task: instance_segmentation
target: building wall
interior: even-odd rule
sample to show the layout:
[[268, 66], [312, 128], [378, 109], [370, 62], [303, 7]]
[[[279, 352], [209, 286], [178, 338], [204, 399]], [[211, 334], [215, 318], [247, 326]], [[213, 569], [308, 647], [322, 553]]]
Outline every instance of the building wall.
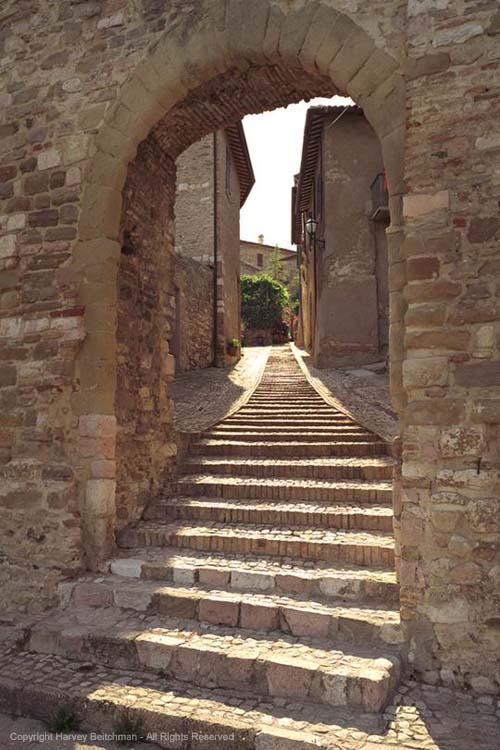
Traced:
[[[247, 242], [243, 240], [240, 246], [240, 257], [242, 261], [241, 274], [250, 275], [256, 275], [268, 271], [269, 267], [275, 248], [274, 246], [259, 243]], [[296, 280], [297, 274], [296, 253], [285, 248], [280, 248], [280, 257], [291, 257], [291, 260], [282, 260], [283, 276], [283, 282], [288, 285]], [[258, 256], [260, 253], [263, 257], [263, 263], [261, 269], [258, 265]]]
[[379, 358], [383, 359], [388, 357], [389, 337], [389, 289], [388, 266], [388, 252], [386, 231], [388, 224], [384, 222], [372, 222], [372, 228], [374, 233], [375, 251], [375, 271], [377, 290], [378, 343], [379, 349]]
[[217, 133], [216, 155], [217, 159], [217, 306], [218, 324], [217, 361], [218, 365], [231, 364], [238, 359], [227, 354], [227, 343], [234, 338], [239, 340], [241, 336], [240, 261], [240, 188], [238, 175], [226, 135], [222, 130]]
[[214, 194], [215, 185], [214, 164], [214, 135], [210, 134], [196, 142], [180, 154], [176, 161], [177, 173], [175, 208], [175, 326], [171, 349], [176, 359], [176, 372], [209, 367], [214, 363], [214, 331], [215, 321], [214, 294]]
[[[322, 154], [323, 212], [318, 234], [325, 242], [325, 246], [317, 245], [317, 273], [319, 288], [316, 322], [314, 360], [317, 367], [355, 365], [377, 361], [380, 357], [378, 307], [382, 300], [378, 297], [377, 270], [377, 248], [373, 223], [370, 219], [370, 186], [374, 178], [383, 168], [381, 149], [375, 133], [364, 117], [348, 113], [332, 125], [333, 117], [327, 118], [323, 129]], [[378, 239], [383, 246], [383, 235], [379, 232]], [[379, 255], [379, 268], [383, 261]]]
[[213, 133], [193, 144], [182, 153], [176, 161], [177, 175], [175, 210], [175, 249], [177, 254], [184, 258], [189, 258], [208, 264], [213, 264], [214, 242], [214, 220], [213, 215], [214, 193], [214, 156]]
[[[175, 164], [151, 138], [142, 144], [135, 159], [130, 165], [124, 191], [121, 225], [122, 245], [118, 278], [117, 342], [117, 387], [115, 404], [117, 424], [116, 451], [116, 504], [117, 526], [122, 527], [139, 518], [147, 502], [158, 492], [163, 478], [175, 459], [175, 443], [172, 438], [172, 417], [168, 399], [168, 384], [174, 373], [174, 359], [168, 350], [173, 331], [173, 305], [174, 299], [173, 275], [175, 258], [171, 248], [173, 239], [172, 206], [174, 200]], [[99, 470], [103, 477], [114, 478], [113, 461], [103, 462]]]
[[175, 329], [171, 349], [176, 361], [176, 373], [190, 370], [207, 368], [214, 364], [214, 267], [189, 259], [176, 257], [175, 262], [174, 280], [175, 288]]

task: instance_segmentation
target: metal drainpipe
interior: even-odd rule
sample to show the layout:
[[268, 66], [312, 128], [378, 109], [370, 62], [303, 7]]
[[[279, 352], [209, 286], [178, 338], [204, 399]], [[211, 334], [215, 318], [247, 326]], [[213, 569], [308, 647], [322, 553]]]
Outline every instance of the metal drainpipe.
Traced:
[[213, 134], [213, 253], [214, 271], [213, 275], [214, 283], [214, 300], [213, 304], [214, 310], [213, 329], [214, 351], [214, 366], [218, 366], [218, 324], [217, 320], [218, 314], [218, 306], [217, 302], [218, 290], [218, 271], [217, 267], [218, 257], [218, 238], [217, 205], [218, 207], [217, 194], [218, 187], [217, 180], [217, 130]]

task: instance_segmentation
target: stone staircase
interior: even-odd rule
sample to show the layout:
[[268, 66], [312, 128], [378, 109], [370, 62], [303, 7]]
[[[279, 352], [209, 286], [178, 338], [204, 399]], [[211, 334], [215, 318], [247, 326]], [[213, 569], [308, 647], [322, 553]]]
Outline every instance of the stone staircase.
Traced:
[[[402, 648], [392, 530], [392, 462], [382, 440], [324, 402], [307, 382], [288, 347], [273, 348], [262, 381], [245, 406], [196, 439], [176, 481], [175, 493], [155, 501], [139, 524], [120, 533], [118, 554], [104, 566], [102, 573], [61, 585], [62, 608], [26, 626], [21, 641], [0, 658], [0, 676], [0, 710], [43, 716], [51, 706], [69, 702], [88, 725], [111, 730], [123, 721], [139, 720], [146, 731], [185, 735], [178, 743], [157, 736], [154, 741], [164, 747], [275, 750], [346, 747], [383, 731], [383, 711], [391, 700], [400, 677]], [[202, 734], [228, 735], [230, 739], [199, 740]]]

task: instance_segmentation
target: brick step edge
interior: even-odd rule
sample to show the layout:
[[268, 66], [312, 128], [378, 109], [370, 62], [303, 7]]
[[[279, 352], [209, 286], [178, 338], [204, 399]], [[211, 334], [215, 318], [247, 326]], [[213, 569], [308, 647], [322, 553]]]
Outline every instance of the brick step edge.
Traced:
[[366, 458], [374, 456], [379, 457], [387, 456], [387, 445], [381, 442], [359, 443], [334, 443], [322, 441], [318, 443], [310, 442], [293, 441], [277, 443], [272, 441], [268, 443], [253, 441], [224, 440], [220, 439], [212, 440], [203, 439], [191, 445], [191, 455], [203, 455], [207, 456], [220, 455], [226, 456], [235, 455], [255, 456], [260, 458], [301, 457], [313, 456], [317, 458], [322, 457], [362, 457]]
[[280, 484], [252, 483], [250, 477], [245, 477], [242, 482], [234, 481], [230, 477], [217, 475], [206, 481], [197, 482], [196, 480], [190, 479], [191, 475], [185, 475], [176, 482], [177, 493], [185, 496], [218, 498], [228, 500], [247, 500], [295, 502], [342, 503], [365, 505], [376, 504], [392, 507], [392, 486], [376, 488], [332, 486], [327, 483], [323, 485], [306, 485]]
[[201, 533], [181, 534], [170, 528], [156, 528], [138, 527], [124, 530], [118, 534], [118, 545], [123, 548], [158, 546], [209, 552], [220, 552], [234, 554], [256, 554], [268, 557], [287, 557], [304, 560], [347, 563], [361, 566], [394, 567], [394, 547], [374, 543], [374, 541], [359, 543], [355, 540], [339, 541], [335, 540], [329, 541], [307, 540], [298, 538], [290, 539], [267, 537], [263, 534], [258, 534], [252, 537], [244, 537], [221, 534], [214, 529]]
[[260, 599], [255, 599], [255, 594], [179, 588], [157, 585], [145, 586], [112, 576], [107, 581], [97, 580], [77, 581], [71, 589], [66, 589], [64, 607], [114, 607], [152, 614], [159, 614], [165, 617], [268, 633], [277, 632], [298, 637], [302, 636], [332, 640], [332, 646], [339, 637], [345, 643], [351, 641], [364, 643], [368, 641], [394, 646], [402, 644], [402, 633], [398, 614], [394, 609], [356, 607], [352, 609], [340, 604], [336, 606], [318, 602], [319, 608], [307, 608], [308, 602], [302, 600], [276, 601], [260, 593]]
[[[257, 591], [287, 595], [294, 594], [323, 597], [330, 600], [399, 602], [399, 587], [394, 576], [394, 581], [384, 581], [376, 577], [376, 572], [367, 571], [365, 576], [356, 577], [355, 572], [341, 571], [337, 574], [330, 572], [318, 577], [310, 577], [299, 569], [285, 569], [271, 572], [257, 571], [241, 568], [225, 567], [221, 561], [215, 566], [201, 564], [193, 567], [160, 564], [156, 561], [125, 557], [111, 559], [101, 566], [101, 572], [105, 574], [109, 573], [128, 578], [167, 583], [172, 582], [182, 585], [192, 585], [223, 586], [234, 592]], [[72, 583], [59, 586], [73, 585]]]
[[393, 469], [391, 465], [357, 466], [353, 465], [337, 466], [303, 464], [294, 466], [282, 466], [274, 464], [260, 465], [250, 462], [246, 464], [236, 460], [231, 463], [204, 463], [202, 459], [191, 458], [181, 466], [179, 474], [183, 476], [195, 473], [200, 474], [209, 472], [215, 476], [234, 476], [254, 478], [297, 479], [309, 480], [313, 479], [338, 481], [345, 480], [392, 481]]
[[310, 510], [304, 509], [283, 509], [278, 506], [268, 509], [253, 507], [241, 500], [236, 501], [231, 506], [213, 503], [219, 498], [209, 498], [207, 504], [194, 505], [187, 503], [176, 502], [170, 505], [167, 500], [148, 507], [143, 516], [144, 519], [170, 522], [179, 521], [193, 521], [200, 522], [274, 524], [281, 526], [289, 524], [294, 526], [301, 525], [309, 527], [314, 526], [330, 529], [380, 531], [391, 533], [393, 529], [393, 517], [390, 505], [386, 506], [387, 514], [371, 512], [371, 504], [366, 504], [363, 510], [353, 505], [353, 510], [346, 508], [339, 509], [326, 507], [319, 509], [313, 506]]

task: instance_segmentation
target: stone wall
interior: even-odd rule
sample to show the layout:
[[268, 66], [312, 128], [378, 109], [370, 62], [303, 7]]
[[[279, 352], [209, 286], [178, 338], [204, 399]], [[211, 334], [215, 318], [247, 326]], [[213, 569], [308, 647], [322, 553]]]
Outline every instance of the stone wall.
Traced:
[[176, 372], [180, 372], [210, 367], [214, 360], [214, 272], [213, 267], [187, 258], [176, 258], [175, 263], [174, 281], [176, 289], [176, 326], [178, 330], [176, 347], [171, 349], [176, 361]]
[[[172, 208], [175, 182], [175, 165], [154, 139], [150, 138], [139, 146], [138, 155], [129, 166], [124, 191], [121, 226], [122, 248], [118, 276], [117, 352], [117, 384], [115, 408], [117, 423], [116, 456], [116, 506], [117, 526], [122, 527], [139, 518], [147, 502], [158, 492], [165, 474], [173, 464], [176, 451], [172, 428], [173, 416], [168, 396], [168, 385], [174, 374], [175, 359], [169, 352], [169, 341], [172, 335], [175, 297], [173, 284], [175, 257], [172, 252], [173, 236]], [[102, 477], [113, 478], [111, 462], [101, 468]]]
[[187, 0], [183, 3], [122, 0], [28, 3], [3, 0], [0, 39], [0, 344], [1, 358], [0, 491], [3, 606], [35, 609], [53, 602], [56, 581], [109, 554], [115, 517], [114, 480], [101, 475], [114, 462], [116, 442], [117, 342], [115, 334], [123, 184], [140, 142], [152, 131], [173, 160], [190, 144], [245, 114], [279, 106], [313, 95], [350, 94], [363, 108], [381, 143], [391, 191], [391, 225], [388, 236], [390, 305], [391, 393], [403, 421], [402, 494], [396, 507], [400, 532], [402, 609], [414, 668], [428, 680], [464, 683], [480, 691], [498, 690], [498, 438], [500, 415], [498, 268], [498, 149], [499, 5], [492, 0], [330, 0], [306, 3], [301, 0]]
[[[498, 99], [500, 88], [500, 16], [497, 2], [432, 3], [408, 2], [408, 113], [404, 197], [406, 279], [405, 358], [403, 369], [407, 403], [404, 411], [401, 580], [403, 617], [409, 622], [412, 661], [428, 680], [470, 685], [486, 692], [499, 690], [500, 614], [500, 473], [500, 324], [498, 243], [500, 238], [498, 163], [500, 148], [498, 125]], [[393, 270], [404, 285], [402, 259]]]

